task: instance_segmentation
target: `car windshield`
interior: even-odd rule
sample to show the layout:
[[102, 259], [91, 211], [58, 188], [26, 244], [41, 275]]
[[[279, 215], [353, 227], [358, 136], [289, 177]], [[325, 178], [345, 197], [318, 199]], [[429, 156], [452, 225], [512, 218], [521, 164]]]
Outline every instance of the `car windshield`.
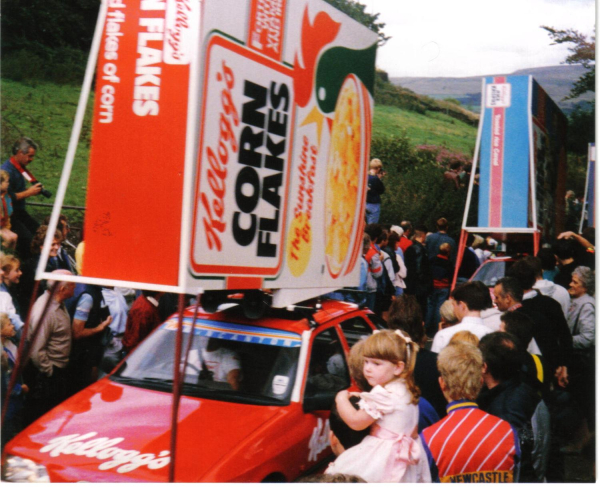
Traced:
[[[295, 333], [267, 328], [202, 319], [196, 319], [182, 389], [182, 395], [264, 405], [279, 405], [289, 403], [295, 377], [301, 342], [301, 335]], [[118, 382], [163, 391], [172, 391], [174, 354], [177, 329], [177, 318], [173, 318], [163, 324], [130, 354], [124, 363], [111, 378]], [[183, 338], [182, 357], [183, 361], [190, 336], [192, 317], [185, 317], [183, 324]]]
[[485, 263], [475, 274], [470, 281], [482, 281], [487, 287], [494, 287], [498, 281], [505, 276], [508, 269], [512, 265], [514, 261], [510, 261], [490, 261]]

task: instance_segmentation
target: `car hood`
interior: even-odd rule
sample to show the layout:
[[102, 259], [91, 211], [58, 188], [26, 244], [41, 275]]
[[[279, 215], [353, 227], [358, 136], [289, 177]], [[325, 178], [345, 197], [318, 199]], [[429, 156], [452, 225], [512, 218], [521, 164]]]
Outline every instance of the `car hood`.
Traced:
[[[5, 452], [31, 459], [46, 466], [52, 481], [82, 481], [125, 482], [140, 481], [167, 482], [169, 469], [172, 405], [172, 394], [123, 385], [104, 379], [80, 392], [32, 424], [8, 444]], [[226, 455], [237, 448], [244, 440], [260, 431], [261, 426], [275, 416], [285, 415], [286, 408], [244, 404], [186, 397], [181, 397], [179, 412], [175, 481], [198, 481]]]

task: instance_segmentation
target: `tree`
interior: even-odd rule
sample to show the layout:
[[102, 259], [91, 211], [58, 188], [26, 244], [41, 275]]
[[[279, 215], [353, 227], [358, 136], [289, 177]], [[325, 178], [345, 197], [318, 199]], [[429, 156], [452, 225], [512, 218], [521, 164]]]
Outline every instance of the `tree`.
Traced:
[[2, 47], [3, 55], [22, 49], [38, 49], [42, 47], [47, 49], [70, 48], [88, 52], [90, 47], [100, 4], [99, 0], [1, 0], [2, 14], [1, 20], [2, 30]]
[[563, 63], [570, 64], [580, 64], [588, 71], [577, 80], [566, 99], [573, 99], [589, 91], [595, 92], [595, 36], [591, 36], [590, 40], [587, 36], [574, 29], [558, 30], [552, 27], [544, 26], [540, 26], [546, 30], [553, 41], [552, 45], [567, 43], [573, 44], [568, 49], [571, 53]]
[[324, 0], [328, 3], [368, 28], [379, 35], [378, 44], [381, 47], [390, 37], [385, 35], [383, 31], [385, 24], [377, 21], [380, 14], [369, 14], [365, 12], [366, 6], [355, 0]]

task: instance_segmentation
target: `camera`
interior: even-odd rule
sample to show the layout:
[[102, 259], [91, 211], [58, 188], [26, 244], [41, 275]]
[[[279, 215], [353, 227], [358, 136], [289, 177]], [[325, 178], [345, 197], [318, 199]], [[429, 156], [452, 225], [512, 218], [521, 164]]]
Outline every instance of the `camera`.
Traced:
[[[49, 190], [44, 189], [42, 185], [41, 196], [42, 194], [45, 198], [49, 198], [53, 195], [52, 194]], [[40, 183], [41, 184], [39, 181], [35, 180], [31, 181], [32, 186], [33, 185]]]

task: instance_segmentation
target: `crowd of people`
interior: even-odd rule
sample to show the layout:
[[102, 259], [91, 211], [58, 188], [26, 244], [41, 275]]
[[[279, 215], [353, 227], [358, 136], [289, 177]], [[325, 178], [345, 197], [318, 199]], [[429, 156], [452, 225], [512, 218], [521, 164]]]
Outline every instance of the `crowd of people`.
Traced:
[[[393, 299], [388, 313], [387, 330], [378, 331], [354, 344], [349, 355], [350, 372], [360, 391], [343, 390], [337, 394], [330, 418], [330, 443], [336, 456], [323, 475], [310, 476], [301, 482], [564, 482], [564, 457], [593, 445], [595, 377], [594, 354], [595, 332], [594, 271], [584, 265], [573, 269], [569, 290], [570, 300], [566, 316], [559, 301], [537, 290], [559, 287], [545, 287], [541, 262], [538, 257], [525, 257], [515, 263], [493, 289], [494, 308], [488, 287], [478, 280], [461, 283], [450, 293], [450, 310], [443, 310], [441, 324], [429, 348], [420, 302], [415, 295], [405, 293]], [[496, 318], [486, 323], [484, 316]]]
[[496, 253], [497, 241], [469, 234], [458, 271], [456, 286], [451, 290], [458, 252], [456, 241], [448, 235], [447, 219], [439, 218], [433, 233], [406, 220], [397, 225], [382, 225], [366, 219], [359, 294], [346, 293], [345, 298], [364, 303], [386, 319], [390, 332], [377, 333], [356, 344], [350, 352], [350, 367], [354, 380], [363, 392], [339, 392], [331, 416], [331, 443], [338, 457], [324, 473], [307, 481], [428, 482], [564, 482], [566, 456], [593, 450], [595, 423], [595, 229], [587, 227], [582, 234], [565, 231], [552, 244], [543, 246], [536, 256], [523, 256], [505, 262], [506, 273], [489, 288], [482, 281], [468, 281], [480, 265]]

